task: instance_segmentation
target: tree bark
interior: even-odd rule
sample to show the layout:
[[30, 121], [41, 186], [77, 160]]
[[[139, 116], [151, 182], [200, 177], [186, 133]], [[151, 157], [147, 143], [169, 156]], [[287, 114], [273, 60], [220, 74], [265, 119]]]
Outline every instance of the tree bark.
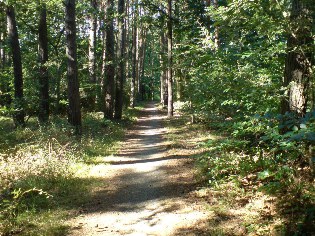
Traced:
[[137, 56], [138, 52], [137, 45], [138, 26], [137, 28], [138, 9], [138, 0], [134, 0], [134, 6], [133, 19], [132, 46], [132, 73], [131, 88], [131, 92], [130, 105], [133, 109], [135, 105], [136, 93], [136, 85], [138, 66], [138, 58]]
[[167, 31], [168, 45], [168, 73], [167, 77], [168, 93], [168, 116], [169, 118], [173, 117], [173, 89], [172, 66], [173, 62], [172, 64], [172, 0], [168, 0], [168, 5], [167, 10], [168, 16], [167, 27], [168, 33]]
[[167, 41], [165, 38], [164, 22], [163, 22], [161, 27], [160, 38], [160, 74], [160, 88], [161, 104], [166, 107], [167, 105], [167, 76], [166, 55], [166, 51], [167, 45], [166, 47]]
[[[0, 4], [0, 10], [2, 14], [0, 16], [0, 68], [0, 72], [5, 72], [8, 68], [9, 67], [7, 58], [8, 54], [6, 50], [7, 38], [7, 27], [6, 10], [4, 3]], [[8, 78], [6, 79], [2, 78], [2, 82], [0, 85], [0, 94], [1, 92], [0, 98], [1, 102], [0, 100], [1, 105], [8, 106], [12, 105], [11, 104], [12, 100], [10, 92], [10, 82]]]
[[5, 44], [6, 36], [6, 21], [5, 16], [2, 20], [1, 18], [1, 23], [0, 23], [2, 30], [0, 32], [0, 68], [3, 69], [5, 68], [6, 62]]
[[[218, 50], [220, 45], [219, 31], [219, 27], [220, 26], [216, 25], [214, 31], [214, 46], [216, 50]], [[213, 1], [214, 7], [217, 11], [218, 7], [218, 0], [215, 0]]]
[[68, 122], [76, 128], [76, 134], [81, 134], [82, 131], [81, 126], [82, 126], [81, 121], [80, 94], [79, 96], [79, 83], [77, 69], [77, 55], [76, 32], [76, 21], [75, 17], [76, 13], [75, 9], [76, 5], [76, 0], [65, 0], [66, 12], [65, 18], [66, 40], [67, 48], [66, 52], [68, 60], [67, 61], [68, 65], [67, 66], [68, 90], [68, 99], [69, 103], [68, 110]]
[[113, 119], [114, 103], [114, 95], [115, 83], [114, 79], [115, 73], [114, 60], [115, 60], [114, 37], [113, 14], [114, 1], [112, 0], [107, 0], [106, 13], [106, 49], [105, 64], [106, 62], [105, 69], [105, 74], [104, 89], [103, 87], [105, 101], [104, 114], [104, 118], [111, 119]]
[[13, 6], [9, 5], [6, 10], [8, 29], [8, 38], [12, 53], [13, 64], [14, 76], [14, 99], [15, 97], [13, 119], [16, 126], [25, 126], [25, 113], [24, 109], [23, 82], [22, 66], [21, 55], [18, 32], [17, 29], [15, 13]]
[[89, 62], [89, 77], [91, 89], [89, 89], [89, 94], [88, 94], [90, 105], [92, 109], [95, 107], [96, 95], [96, 85], [97, 81], [96, 74], [96, 55], [97, 25], [97, 11], [98, 7], [97, 2], [96, 0], [90, 0], [91, 10], [91, 12], [89, 18], [89, 26], [90, 24], [89, 33], [89, 52], [88, 56]]
[[144, 26], [142, 26], [142, 28], [140, 36], [141, 40], [138, 41], [140, 41], [139, 50], [139, 70], [138, 68], [139, 74], [139, 80], [138, 84], [141, 84], [143, 79], [144, 79], [144, 72], [145, 66], [144, 68], [146, 55], [146, 50], [147, 32], [147, 28]]
[[290, 21], [291, 23], [291, 31], [288, 37], [287, 46], [287, 50], [288, 50], [285, 63], [284, 79], [283, 84], [288, 89], [287, 94], [282, 101], [281, 111], [283, 115], [287, 112], [294, 112], [298, 117], [302, 117], [305, 115], [307, 108], [308, 92], [310, 83], [312, 60], [312, 50], [311, 50], [313, 42], [312, 37], [312, 27], [313, 23], [311, 7], [307, 5], [307, 1], [303, 0], [293, 0], [292, 5]]
[[115, 112], [115, 116], [114, 118], [119, 120], [122, 118], [123, 100], [123, 92], [125, 77], [125, 41], [126, 36], [125, 21], [125, 15], [124, 17], [125, 9], [125, 1], [123, 0], [118, 0], [118, 31], [119, 29], [118, 38], [118, 67], [117, 71], [116, 90]]
[[47, 25], [47, 15], [46, 4], [42, 4], [40, 7], [39, 33], [39, 51], [38, 53], [40, 66], [39, 73], [39, 95], [40, 99], [39, 103], [39, 112], [38, 117], [40, 122], [47, 122], [49, 118], [49, 83], [48, 70], [46, 64], [48, 60], [48, 48]]

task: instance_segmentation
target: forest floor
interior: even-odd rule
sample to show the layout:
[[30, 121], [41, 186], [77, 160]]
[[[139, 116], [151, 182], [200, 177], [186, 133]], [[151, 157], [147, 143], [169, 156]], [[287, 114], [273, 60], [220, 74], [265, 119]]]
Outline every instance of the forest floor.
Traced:
[[99, 173], [101, 173], [103, 180], [103, 184], [96, 187], [88, 203], [84, 204], [74, 219], [70, 220], [71, 230], [70, 235], [199, 235], [206, 235], [207, 221], [209, 214], [201, 198], [197, 199], [195, 192], [196, 186], [194, 166], [191, 156], [194, 151], [188, 149], [178, 155], [173, 152], [168, 141], [165, 137], [167, 130], [164, 126], [166, 118], [164, 113], [157, 109], [154, 103], [148, 103], [141, 112], [137, 122], [129, 129], [118, 155], [107, 157], [105, 165], [100, 165]]

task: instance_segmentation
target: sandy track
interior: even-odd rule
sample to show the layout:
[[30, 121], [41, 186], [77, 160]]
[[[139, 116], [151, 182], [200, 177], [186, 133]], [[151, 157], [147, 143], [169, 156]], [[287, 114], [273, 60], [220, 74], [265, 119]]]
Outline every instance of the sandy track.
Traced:
[[148, 104], [141, 114], [138, 121], [128, 133], [119, 155], [107, 158], [109, 165], [103, 166], [104, 180], [104, 186], [98, 189], [91, 200], [84, 208], [80, 215], [71, 221], [72, 230], [70, 235], [138, 235], [207, 235], [201, 230], [205, 227], [207, 215], [203, 208], [195, 199], [190, 192], [194, 190], [194, 184], [191, 161], [187, 158], [170, 155], [162, 136], [167, 131], [162, 126], [161, 120], [166, 118], [157, 110], [153, 104]]

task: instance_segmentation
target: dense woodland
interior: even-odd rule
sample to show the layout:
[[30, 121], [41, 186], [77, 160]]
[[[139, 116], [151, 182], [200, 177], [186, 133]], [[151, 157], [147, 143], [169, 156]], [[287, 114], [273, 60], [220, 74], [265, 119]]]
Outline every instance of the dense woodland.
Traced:
[[[283, 215], [296, 215], [285, 222], [283, 232], [301, 232], [295, 235], [311, 235], [315, 226], [314, 155], [315, 130], [314, 43], [314, 0], [308, 0], [160, 0], [36, 0], [8, 0], [0, 2], [0, 172], [0, 219], [8, 220], [0, 228], [9, 235], [17, 232], [23, 228], [17, 219], [20, 212], [26, 214], [19, 201], [27, 194], [41, 194], [49, 197], [55, 190], [54, 186], [47, 187], [36, 176], [46, 176], [49, 180], [70, 174], [64, 168], [77, 157], [85, 163], [91, 153], [109, 152], [101, 147], [122, 136], [121, 125], [125, 125], [135, 107], [143, 101], [158, 101], [172, 120], [175, 111], [190, 117], [190, 122], [204, 125], [207, 131], [219, 132], [229, 139], [215, 143], [209, 141], [200, 144], [212, 150], [199, 157], [204, 180], [212, 187], [223, 181], [235, 180], [236, 176], [254, 176], [261, 185], [257, 191], [264, 191], [277, 196], [289, 196], [293, 203]], [[30, 171], [18, 170], [24, 162], [22, 157], [32, 157], [39, 154], [56, 158], [49, 161], [54, 168], [32, 173], [33, 181], [28, 181]], [[42, 207], [37, 198], [33, 206], [35, 212]], [[65, 163], [57, 163], [61, 156], [67, 156]], [[97, 150], [92, 145], [91, 140], [98, 145]], [[215, 154], [221, 158], [212, 158]]]

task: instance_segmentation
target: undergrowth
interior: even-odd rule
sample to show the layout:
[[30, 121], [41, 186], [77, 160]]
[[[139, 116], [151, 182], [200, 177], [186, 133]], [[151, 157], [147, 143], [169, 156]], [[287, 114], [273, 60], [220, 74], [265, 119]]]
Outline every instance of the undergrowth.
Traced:
[[[196, 159], [196, 166], [198, 170], [198, 178], [204, 186], [197, 194], [209, 203], [209, 211], [213, 212], [213, 218], [209, 219], [209, 235], [315, 235], [315, 194], [314, 177], [308, 162], [308, 154], [305, 143], [296, 140], [297, 135], [301, 135], [301, 129], [295, 130], [288, 134], [284, 135], [279, 134], [277, 126], [269, 124], [268, 130], [261, 119], [249, 120], [245, 122], [229, 121], [192, 123], [189, 116], [183, 115], [169, 122], [168, 126], [171, 131], [168, 138], [173, 148], [183, 148], [186, 143], [187, 148], [192, 148], [191, 141], [196, 140], [196, 136], [201, 134], [205, 136], [194, 144], [195, 154], [191, 156]], [[306, 126], [312, 126], [308, 122]]]
[[102, 183], [102, 179], [91, 175], [94, 166], [100, 163], [106, 164], [106, 157], [115, 153], [124, 134], [126, 128], [135, 118], [137, 114], [137, 109], [126, 111], [124, 119], [119, 122], [104, 120], [101, 113], [88, 113], [84, 115], [83, 124], [83, 134], [79, 137], [73, 136], [74, 130], [65, 120], [54, 116], [49, 123], [45, 125], [39, 124], [36, 119], [29, 119], [27, 128], [15, 129], [10, 118], [0, 116], [0, 235], [66, 235], [70, 227], [63, 222], [78, 212], [83, 203], [87, 201], [93, 188]]

